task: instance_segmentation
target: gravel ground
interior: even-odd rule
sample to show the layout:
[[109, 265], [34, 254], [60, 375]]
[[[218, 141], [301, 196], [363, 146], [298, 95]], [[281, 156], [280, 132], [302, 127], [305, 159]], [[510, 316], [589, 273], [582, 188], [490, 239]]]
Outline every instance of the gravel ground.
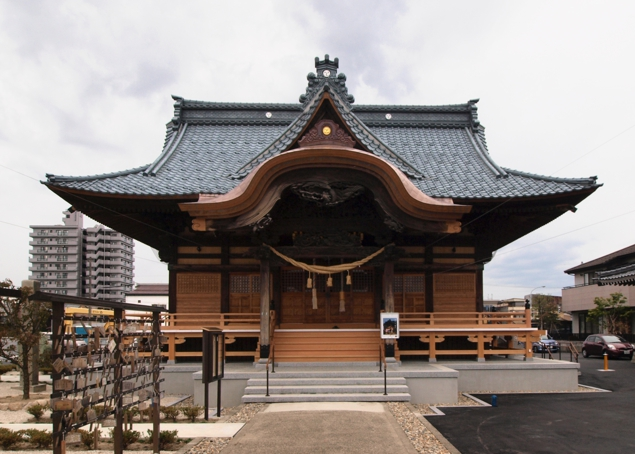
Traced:
[[409, 408], [405, 403], [389, 402], [388, 407], [415, 448], [419, 453], [446, 454], [451, 454], [428, 429], [423, 424]]

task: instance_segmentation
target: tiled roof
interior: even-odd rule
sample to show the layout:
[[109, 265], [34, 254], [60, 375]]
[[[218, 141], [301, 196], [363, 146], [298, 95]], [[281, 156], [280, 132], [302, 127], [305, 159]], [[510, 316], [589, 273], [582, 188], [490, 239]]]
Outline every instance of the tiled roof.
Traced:
[[576, 266], [566, 270], [564, 272], [568, 274], [573, 274], [589, 270], [590, 271], [596, 269], [607, 269], [608, 267], [623, 266], [628, 261], [635, 259], [635, 244], [590, 261]]
[[[586, 190], [597, 186], [595, 177], [580, 179], [560, 179], [529, 174], [499, 167], [488, 154], [483, 130], [477, 116], [476, 99], [464, 104], [438, 106], [352, 105], [354, 99], [346, 90], [344, 74], [336, 75], [332, 61], [319, 62], [317, 75], [309, 73], [309, 86], [298, 104], [217, 103], [189, 100], [175, 97], [175, 116], [168, 125], [164, 149], [154, 163], [122, 172], [84, 177], [69, 177], [48, 175], [46, 184], [56, 187], [110, 194], [124, 194], [146, 196], [171, 196], [205, 194], [223, 194], [235, 187], [253, 168], [265, 160], [287, 150], [307, 124], [325, 93], [329, 94], [338, 112], [359, 141], [368, 151], [390, 162], [407, 175], [416, 186], [429, 196], [474, 199], [542, 196]], [[332, 76], [325, 77], [324, 68], [329, 69]]]
[[629, 265], [620, 267], [597, 273], [597, 280], [599, 285], [635, 285], [635, 264], [631, 264]]

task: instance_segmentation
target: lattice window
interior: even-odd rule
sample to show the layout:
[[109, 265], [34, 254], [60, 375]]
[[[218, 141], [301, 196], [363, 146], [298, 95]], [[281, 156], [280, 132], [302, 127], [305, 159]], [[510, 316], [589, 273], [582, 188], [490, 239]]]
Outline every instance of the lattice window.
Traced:
[[182, 294], [220, 294], [220, 274], [188, 273], [179, 273], [177, 276], [177, 293]]
[[356, 269], [351, 271], [352, 283], [352, 291], [355, 293], [370, 293], [374, 291], [373, 280], [373, 271], [371, 270]]
[[290, 293], [303, 292], [306, 287], [306, 278], [304, 270], [286, 270], [281, 273], [282, 289], [282, 293]]
[[260, 293], [260, 275], [230, 275], [230, 293]]
[[403, 293], [423, 293], [425, 290], [425, 275], [404, 275], [403, 278]]

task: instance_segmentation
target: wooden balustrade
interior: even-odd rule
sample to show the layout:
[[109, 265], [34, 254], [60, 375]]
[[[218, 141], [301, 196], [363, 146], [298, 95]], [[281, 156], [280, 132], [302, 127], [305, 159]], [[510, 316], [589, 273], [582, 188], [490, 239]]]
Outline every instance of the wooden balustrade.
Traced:
[[[400, 337], [418, 337], [428, 348], [416, 350], [399, 350], [395, 343], [395, 355], [398, 360], [402, 355], [415, 356], [428, 356], [431, 361], [436, 361], [437, 356], [448, 355], [465, 355], [476, 356], [479, 361], [484, 360], [487, 355], [523, 355], [528, 358], [532, 357], [532, 344], [543, 332], [532, 328], [529, 310], [521, 312], [488, 312], [400, 313]], [[227, 345], [231, 345], [237, 338], [260, 338], [260, 313], [171, 313], [163, 316], [161, 329], [163, 336], [167, 337], [167, 351], [162, 353], [169, 361], [174, 361], [178, 358], [201, 357], [202, 351], [177, 351], [177, 345], [182, 344], [188, 339], [202, 338], [202, 327], [214, 327], [224, 330]], [[447, 337], [463, 337], [476, 344], [476, 349], [448, 350], [439, 348], [438, 344], [444, 341]], [[244, 351], [225, 350], [225, 357], [253, 357], [256, 362], [259, 358], [259, 344], [254, 350]], [[513, 348], [513, 338], [525, 344], [521, 347]], [[273, 346], [273, 332], [269, 343]], [[142, 319], [143, 313], [134, 314]], [[496, 341], [502, 342], [506, 345], [498, 345]]]

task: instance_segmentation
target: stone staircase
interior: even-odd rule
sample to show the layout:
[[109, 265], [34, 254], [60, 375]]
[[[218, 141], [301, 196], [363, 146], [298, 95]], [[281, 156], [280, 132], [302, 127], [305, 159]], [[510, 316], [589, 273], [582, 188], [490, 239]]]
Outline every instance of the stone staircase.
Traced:
[[384, 395], [384, 374], [379, 372], [352, 370], [324, 370], [288, 371], [283, 368], [278, 368], [275, 373], [269, 373], [269, 397], [266, 396], [266, 375], [249, 379], [242, 401], [243, 403], [306, 402], [367, 402], [390, 401], [410, 401], [409, 390], [404, 377], [396, 375], [392, 372], [388, 372], [387, 383], [387, 395]]

